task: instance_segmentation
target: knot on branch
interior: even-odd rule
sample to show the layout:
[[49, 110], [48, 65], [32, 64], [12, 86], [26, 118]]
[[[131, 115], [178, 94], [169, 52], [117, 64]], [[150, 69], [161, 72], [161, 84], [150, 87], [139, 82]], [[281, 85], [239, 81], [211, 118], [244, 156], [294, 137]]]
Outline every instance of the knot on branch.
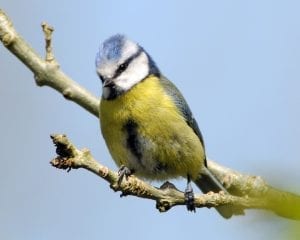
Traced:
[[13, 41], [14, 39], [13, 35], [9, 33], [5, 33], [2, 37], [1, 35], [1, 40], [5, 46], [9, 46]]
[[156, 201], [156, 209], [158, 209], [160, 213], [161, 212], [165, 212], [169, 210], [169, 208], [170, 210], [172, 206], [168, 200], [162, 199], [160, 199]]
[[68, 173], [73, 167], [74, 169], [74, 167], [72, 163], [72, 159], [64, 158], [59, 156], [54, 159], [50, 161], [50, 164], [54, 167], [58, 168], [59, 169], [67, 170]]
[[178, 204], [184, 204], [185, 202], [185, 200], [184, 193], [177, 189], [175, 185], [168, 181], [164, 182], [159, 188], [159, 190], [163, 193], [161, 197], [156, 200], [156, 209], [157, 209], [161, 212], [165, 212], [169, 210], [174, 206]]
[[74, 148], [73, 148], [71, 143], [68, 139], [65, 134], [51, 134], [50, 136], [53, 142], [56, 147], [56, 153], [61, 157], [66, 157], [70, 158], [74, 157], [76, 153]]
[[73, 93], [71, 88], [65, 88], [67, 89], [63, 90], [62, 95], [63, 93], [63, 96], [67, 99], [72, 99], [73, 95], [72, 96]]
[[67, 170], [68, 172], [73, 168], [78, 168], [77, 164], [73, 161], [73, 158], [77, 155], [76, 150], [66, 136], [67, 135], [61, 134], [53, 134], [50, 136], [53, 142], [56, 147], [56, 153], [59, 155], [51, 161], [50, 164], [55, 167], [60, 169]]
[[13, 43], [16, 33], [13, 28], [13, 25], [11, 21], [5, 13], [0, 8], [0, 41], [2, 41], [4, 45], [4, 46], [8, 47], [9, 45]]

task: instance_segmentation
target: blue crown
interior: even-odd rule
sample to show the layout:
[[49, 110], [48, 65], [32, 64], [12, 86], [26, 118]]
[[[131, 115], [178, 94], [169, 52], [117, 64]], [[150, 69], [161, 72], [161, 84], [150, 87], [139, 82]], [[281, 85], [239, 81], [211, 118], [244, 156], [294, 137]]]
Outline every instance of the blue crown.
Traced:
[[111, 60], [116, 60], [120, 58], [122, 53], [122, 49], [124, 45], [126, 38], [125, 36], [120, 34], [117, 34], [112, 36], [106, 40], [104, 42], [100, 47], [99, 51], [96, 56], [96, 66], [99, 66], [100, 63], [104, 61]]

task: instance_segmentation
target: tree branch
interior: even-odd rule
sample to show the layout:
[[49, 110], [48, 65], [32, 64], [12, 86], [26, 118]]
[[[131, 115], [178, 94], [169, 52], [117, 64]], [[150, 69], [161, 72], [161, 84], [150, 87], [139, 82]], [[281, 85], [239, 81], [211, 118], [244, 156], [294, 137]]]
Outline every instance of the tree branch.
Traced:
[[251, 198], [257, 199], [261, 199], [265, 203], [265, 207], [262, 209], [269, 210], [282, 217], [300, 220], [300, 196], [295, 194], [280, 190], [273, 187], [269, 185], [259, 176], [254, 176], [242, 174], [238, 172], [220, 165], [213, 161], [209, 160], [208, 163], [208, 167], [230, 193], [237, 196], [245, 196]]
[[[159, 211], [164, 212], [177, 205], [185, 205], [186, 203], [184, 193], [175, 188], [171, 183], [163, 184], [161, 188], [157, 188], [139, 179], [132, 175], [125, 180], [123, 180], [119, 186], [118, 181], [118, 173], [110, 170], [95, 160], [87, 149], [79, 150], [71, 143], [65, 135], [59, 134], [53, 134], [51, 137], [56, 147], [57, 157], [50, 162], [55, 167], [61, 169], [66, 169], [69, 171], [72, 169], [84, 168], [90, 171], [109, 182], [111, 188], [115, 191], [122, 191], [121, 196], [125, 196], [130, 195], [148, 199], [156, 200], [156, 207]], [[240, 197], [222, 193], [207, 193], [209, 194], [195, 195], [195, 207], [201, 208], [204, 207], [213, 207], [230, 204], [232, 205], [239, 206], [246, 209], [251, 208], [259, 208], [264, 209], [268, 206], [266, 202], [260, 198], [256, 198]]]
[[[300, 220], [300, 196], [290, 193], [278, 190], [268, 185], [259, 177], [250, 176], [242, 174], [222, 166], [212, 161], [208, 161], [209, 168], [213, 173], [224, 185], [227, 190], [234, 195], [230, 195], [219, 193], [211, 193], [203, 195], [196, 195], [195, 201], [196, 207], [213, 207], [221, 205], [231, 204], [242, 207], [246, 209], [252, 208], [269, 210], [280, 216], [288, 218]], [[44, 61], [25, 41], [15, 30], [12, 23], [3, 11], [0, 8], [0, 40], [8, 50], [12, 53], [28, 67], [33, 72], [37, 86], [48, 86], [58, 91], [67, 99], [76, 103], [98, 118], [98, 112], [99, 100], [89, 92], [74, 81], [61, 71], [52, 51], [51, 40], [52, 33], [54, 29], [45, 23], [42, 24], [46, 43], [46, 57]], [[116, 191], [122, 191], [122, 196], [131, 195], [155, 200], [160, 211], [166, 211], [174, 206], [185, 204], [184, 194], [171, 185], [165, 186], [160, 189], [154, 187], [140, 180], [133, 176], [128, 177], [127, 181], [123, 181], [120, 186], [117, 183], [118, 175], [93, 159], [88, 150], [78, 150], [64, 135], [53, 135], [52, 138], [57, 147], [57, 151], [58, 157], [51, 161], [52, 165], [61, 169], [84, 168], [96, 174], [109, 182], [111, 187]]]
[[89, 92], [62, 72], [54, 58], [51, 47], [51, 33], [55, 30], [44, 23], [42, 24], [45, 35], [46, 45], [46, 60], [44, 60], [37, 54], [15, 30], [12, 23], [3, 10], [0, 9], [0, 40], [6, 48], [20, 60], [33, 72], [36, 83], [39, 86], [48, 86], [53, 88], [62, 94], [65, 98], [78, 104], [98, 118], [99, 100]]

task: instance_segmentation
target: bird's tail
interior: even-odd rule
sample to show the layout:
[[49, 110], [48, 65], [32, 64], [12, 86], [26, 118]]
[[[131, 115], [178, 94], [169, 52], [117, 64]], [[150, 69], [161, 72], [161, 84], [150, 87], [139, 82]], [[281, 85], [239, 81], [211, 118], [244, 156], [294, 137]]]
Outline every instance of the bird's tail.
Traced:
[[[229, 194], [227, 190], [224, 187], [209, 170], [206, 166], [202, 170], [201, 174], [199, 176], [196, 180], [194, 180], [195, 183], [200, 189], [203, 193], [207, 193], [211, 191], [217, 193], [221, 191], [222, 191]], [[224, 218], [228, 219], [232, 217], [234, 215], [244, 215], [244, 213], [243, 209], [238, 207], [225, 205], [224, 206], [220, 206], [216, 207], [216, 209]]]

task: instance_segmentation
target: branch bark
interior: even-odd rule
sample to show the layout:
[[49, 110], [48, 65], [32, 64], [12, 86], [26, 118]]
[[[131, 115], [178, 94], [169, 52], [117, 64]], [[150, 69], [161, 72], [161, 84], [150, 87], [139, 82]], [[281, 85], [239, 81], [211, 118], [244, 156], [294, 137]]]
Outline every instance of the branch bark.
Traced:
[[[273, 188], [266, 183], [261, 177], [244, 175], [235, 171], [222, 166], [213, 161], [209, 160], [208, 165], [213, 174], [223, 183], [225, 187], [232, 195], [217, 193], [211, 193], [203, 195], [196, 195], [195, 201], [196, 207], [213, 207], [227, 204], [231, 204], [248, 209], [252, 208], [269, 210], [280, 216], [292, 219], [300, 220], [300, 196]], [[46, 48], [46, 56], [44, 61], [25, 41], [17, 32], [14, 28], [12, 23], [3, 10], [0, 9], [0, 40], [6, 48], [28, 67], [33, 73], [37, 86], [48, 86], [58, 91], [67, 99], [76, 103], [98, 118], [99, 100], [89, 92], [61, 71], [52, 51], [51, 40], [52, 33], [54, 29], [45, 23], [42, 24], [43, 30], [45, 34]], [[119, 186], [117, 183], [118, 177], [117, 173], [110, 170], [96, 161], [91, 155], [88, 150], [79, 150], [63, 135], [53, 135], [52, 138], [57, 147], [57, 157], [51, 161], [52, 165], [60, 169], [82, 168], [86, 169], [96, 174], [109, 182], [111, 187], [116, 191], [122, 191], [122, 196], [129, 195], [155, 200], [157, 208], [163, 212], [177, 205], [185, 205], [184, 194], [174, 187], [170, 187], [156, 188], [140, 180], [133, 176], [131, 176]]]

